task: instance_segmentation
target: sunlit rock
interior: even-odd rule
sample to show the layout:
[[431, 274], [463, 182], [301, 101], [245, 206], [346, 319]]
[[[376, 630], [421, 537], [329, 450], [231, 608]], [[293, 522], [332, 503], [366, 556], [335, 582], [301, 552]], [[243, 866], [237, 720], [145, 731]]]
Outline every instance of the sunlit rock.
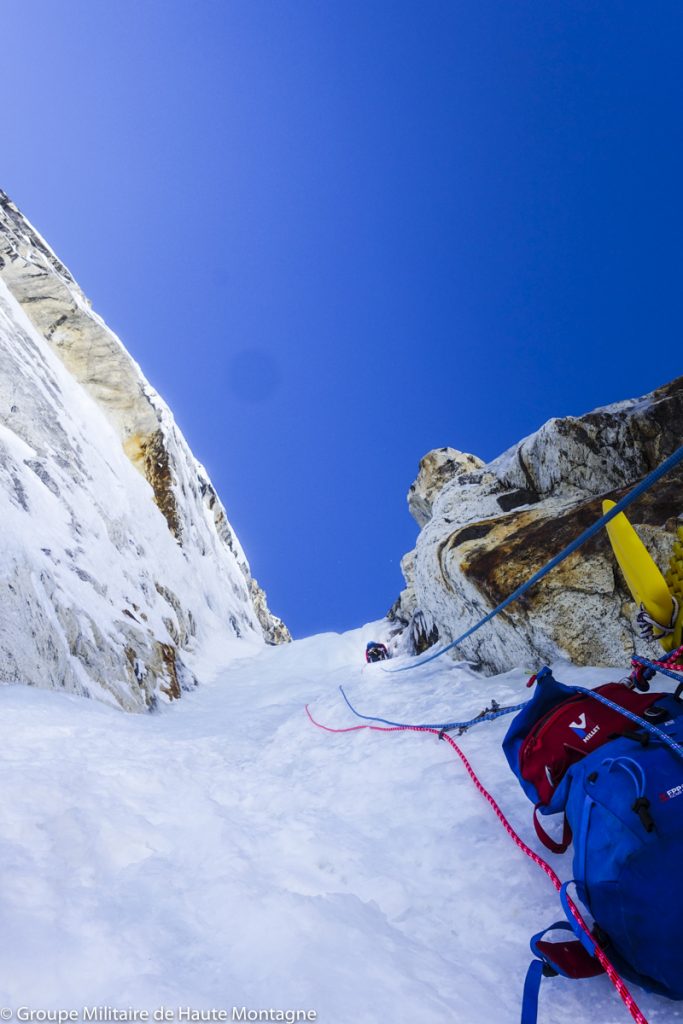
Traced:
[[204, 468], [193, 457], [169, 410], [117, 338], [96, 315], [68, 271], [11, 202], [0, 191], [0, 500], [3, 510], [3, 573], [6, 597], [0, 610], [0, 682], [18, 682], [95, 696], [133, 711], [151, 707], [160, 699], [174, 699], [197, 682], [208, 646], [228, 654], [244, 645], [281, 642], [290, 638], [284, 624], [269, 612], [264, 595], [251, 576], [248, 563]]
[[[600, 516], [603, 497], [617, 500], [683, 443], [683, 377], [642, 398], [620, 402], [579, 417], [555, 418], [488, 465], [450, 449], [441, 449], [422, 460], [419, 475], [408, 496], [409, 506], [422, 530], [406, 567], [407, 587], [389, 614], [404, 627], [418, 611], [437, 627], [442, 642], [455, 638], [485, 615]], [[558, 567], [526, 595], [463, 643], [456, 654], [500, 672], [522, 664], [531, 667], [564, 656], [576, 664], [622, 665], [633, 650], [634, 607], [603, 531]], [[683, 474], [680, 469], [665, 478], [632, 506], [629, 516], [656, 560], [665, 567], [672, 545], [675, 518], [683, 511]]]

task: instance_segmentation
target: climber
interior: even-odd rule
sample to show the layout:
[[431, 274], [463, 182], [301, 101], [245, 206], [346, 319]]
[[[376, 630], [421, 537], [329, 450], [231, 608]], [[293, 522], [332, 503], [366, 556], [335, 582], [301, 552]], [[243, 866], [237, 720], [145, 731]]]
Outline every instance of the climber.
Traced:
[[376, 662], [388, 659], [390, 655], [387, 648], [382, 642], [371, 641], [366, 645], [365, 658], [368, 663]]

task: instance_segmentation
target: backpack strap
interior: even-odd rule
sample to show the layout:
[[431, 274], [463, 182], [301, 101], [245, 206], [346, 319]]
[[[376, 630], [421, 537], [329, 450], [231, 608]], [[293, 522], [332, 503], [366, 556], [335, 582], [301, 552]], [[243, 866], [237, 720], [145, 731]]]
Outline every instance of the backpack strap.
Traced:
[[539, 991], [542, 979], [546, 971], [546, 965], [540, 959], [533, 959], [530, 964], [525, 979], [522, 998], [521, 1019], [521, 1024], [537, 1024]]
[[549, 932], [557, 930], [573, 932], [572, 925], [565, 921], [560, 921], [533, 936], [530, 942], [531, 949], [536, 957], [529, 966], [525, 980], [522, 1001], [521, 1024], [536, 1024], [537, 1020], [539, 992], [542, 978], [559, 975], [574, 979], [583, 979], [597, 976], [603, 972], [603, 968], [578, 939], [572, 939], [553, 942], [545, 940], [544, 936]]
[[537, 836], [544, 846], [550, 851], [557, 854], [562, 854], [567, 850], [572, 841], [572, 831], [566, 816], [564, 815], [563, 833], [562, 838], [559, 842], [553, 839], [545, 830], [540, 823], [537, 816], [539, 808], [544, 805], [540, 802], [534, 805], [533, 822]]

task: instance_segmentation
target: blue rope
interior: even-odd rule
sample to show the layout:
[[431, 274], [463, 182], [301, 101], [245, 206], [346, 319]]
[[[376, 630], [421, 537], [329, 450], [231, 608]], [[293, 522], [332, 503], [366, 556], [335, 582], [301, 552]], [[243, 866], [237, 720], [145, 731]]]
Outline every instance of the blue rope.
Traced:
[[656, 726], [646, 721], [641, 717], [618, 704], [599, 694], [592, 690], [577, 686], [576, 690], [587, 695], [618, 712], [622, 715], [630, 719], [659, 739], [672, 749], [674, 753], [683, 759], [683, 747], [662, 730]]
[[[358, 718], [391, 726], [446, 730], [458, 728], [465, 729], [519, 711], [528, 704], [529, 700], [516, 705], [489, 712], [466, 721], [458, 721], [442, 723], [406, 723], [363, 714], [354, 707], [341, 685], [338, 688], [351, 712]], [[668, 746], [679, 756], [683, 758], [683, 747], [662, 730], [631, 711], [592, 690], [576, 685], [575, 690], [588, 696], [618, 712], [658, 738]]]
[[427, 657], [413, 663], [392, 669], [380, 666], [384, 672], [391, 674], [417, 668], [429, 663], [460, 644], [520, 597], [581, 546], [634, 501], [683, 460], [683, 444], [658, 467], [644, 478], [630, 493], [626, 495], [610, 510], [584, 531], [529, 579], [517, 588], [495, 608], [462, 634], [447, 645]]
[[638, 655], [634, 655], [631, 660], [651, 669], [655, 672], [660, 673], [673, 679], [679, 683], [683, 683], [683, 671], [676, 672], [670, 669], [665, 668], [658, 664]]
[[445, 730], [460, 728], [464, 729], [520, 710], [526, 705], [528, 701], [512, 706], [489, 712], [468, 721], [440, 723], [425, 723], [416, 725], [412, 723], [398, 722], [389, 720], [379, 717], [365, 715], [356, 710], [347, 696], [342, 686], [338, 687], [347, 705], [354, 715], [359, 718], [392, 726]]

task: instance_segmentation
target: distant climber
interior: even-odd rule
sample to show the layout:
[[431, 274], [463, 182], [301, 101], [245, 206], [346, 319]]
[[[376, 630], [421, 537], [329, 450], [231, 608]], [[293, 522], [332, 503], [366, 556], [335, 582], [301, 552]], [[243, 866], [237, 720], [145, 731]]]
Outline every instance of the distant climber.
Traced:
[[386, 660], [390, 657], [387, 647], [382, 642], [371, 641], [367, 643], [365, 654], [366, 662], [371, 663]]

